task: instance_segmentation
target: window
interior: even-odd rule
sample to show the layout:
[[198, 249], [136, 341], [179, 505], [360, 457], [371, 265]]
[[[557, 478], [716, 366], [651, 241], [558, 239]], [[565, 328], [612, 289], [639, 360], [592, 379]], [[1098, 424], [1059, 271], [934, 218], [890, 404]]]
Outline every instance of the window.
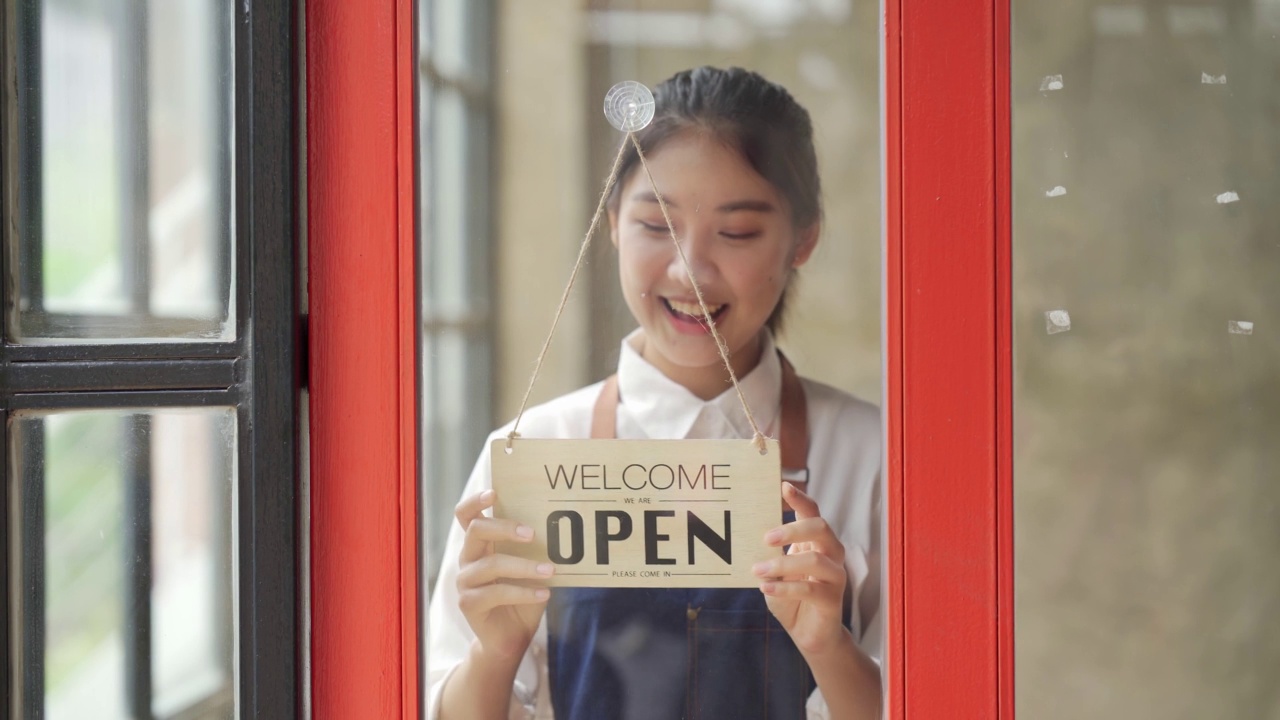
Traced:
[[[825, 223], [815, 259], [802, 269], [780, 343], [803, 373], [875, 403], [881, 395], [879, 15], [875, 5], [838, 0], [823, 2], [718, 0], [464, 3], [432, 0], [420, 3], [420, 152], [422, 192], [422, 497], [427, 553], [424, 586], [434, 589], [455, 506], [488, 433], [514, 418], [621, 136], [604, 122], [600, 108], [608, 88], [622, 80], [638, 80], [652, 87], [678, 70], [704, 65], [748, 67], [787, 87], [812, 116], [823, 184]], [[619, 292], [618, 261], [606, 227], [599, 230], [530, 397], [532, 406], [604, 378], [617, 367], [620, 341], [636, 325]]]
[[104, 342], [112, 339], [151, 342], [176, 339], [207, 342], [233, 340], [231, 239], [232, 148], [236, 135], [231, 123], [231, 28], [225, 5], [183, 1], [169, 3], [46, 0], [20, 3], [14, 10], [15, 66], [26, 82], [14, 94], [19, 114], [9, 130], [18, 176], [14, 216], [22, 220], [11, 237], [19, 258], [7, 338], [27, 344]]
[[4, 472], [4, 512], [0, 513], [3, 703], [0, 718], [208, 718], [294, 717], [296, 702], [298, 316], [296, 299], [295, 90], [291, 84], [296, 51], [293, 9], [285, 4], [208, 3], [191, 0], [22, 0], [4, 6], [6, 92], [3, 98], [3, 327], [0, 331], [0, 466]]
[[[1280, 326], [1280, 260], [1277, 162], [1280, 158], [1279, 20], [1275, 2], [1082, 5], [1019, 2], [1011, 30], [1013, 321], [1014, 520], [1017, 710], [1025, 718], [1266, 717], [1280, 709], [1274, 670], [1280, 639], [1272, 618], [1280, 603], [1280, 494], [1278, 465]], [[1054, 41], [1041, 42], [1050, 25]]]
[[421, 280], [422, 374], [421, 378], [422, 456], [431, 460], [423, 465], [424, 578], [435, 579], [454, 506], [474, 461], [474, 451], [493, 427], [493, 282], [490, 257], [494, 249], [490, 175], [493, 102], [490, 75], [491, 4], [464, 0], [423, 0], [419, 5], [420, 38], [419, 45], [419, 181], [422, 200], [420, 276]]

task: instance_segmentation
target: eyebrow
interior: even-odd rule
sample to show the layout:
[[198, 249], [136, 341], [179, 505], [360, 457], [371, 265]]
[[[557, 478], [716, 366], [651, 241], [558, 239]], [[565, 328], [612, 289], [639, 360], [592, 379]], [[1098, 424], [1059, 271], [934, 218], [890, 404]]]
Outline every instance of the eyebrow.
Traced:
[[[745, 211], [765, 213], [775, 212], [777, 208], [774, 204], [765, 200], [749, 199], [728, 202], [715, 208], [717, 212], [726, 213]], [[631, 197], [634, 202], [658, 203], [658, 197], [651, 191], [641, 191]], [[668, 208], [678, 209], [678, 205], [664, 196], [663, 200]]]

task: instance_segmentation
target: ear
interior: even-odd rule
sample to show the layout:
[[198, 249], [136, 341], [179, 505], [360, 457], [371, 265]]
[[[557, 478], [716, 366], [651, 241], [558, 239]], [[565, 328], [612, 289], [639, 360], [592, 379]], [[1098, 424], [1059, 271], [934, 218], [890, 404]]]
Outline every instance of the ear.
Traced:
[[616, 209], [610, 209], [608, 212], [608, 217], [610, 232], [610, 238], [613, 245], [617, 248], [619, 240], [618, 237], [618, 215]]
[[807, 262], [816, 248], [820, 234], [821, 224], [818, 220], [798, 232], [798, 242], [792, 260], [792, 268], [799, 268]]

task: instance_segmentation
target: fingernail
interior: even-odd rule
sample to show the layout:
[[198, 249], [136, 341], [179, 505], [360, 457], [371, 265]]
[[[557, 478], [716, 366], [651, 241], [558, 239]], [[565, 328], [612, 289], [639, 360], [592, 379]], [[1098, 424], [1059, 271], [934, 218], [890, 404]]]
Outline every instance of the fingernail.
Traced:
[[537, 565], [536, 570], [538, 574], [545, 576], [549, 576], [553, 574], [554, 570], [554, 566], [548, 563], [544, 563]]
[[523, 539], [528, 540], [533, 538], [534, 532], [532, 528], [524, 525], [519, 525], [516, 529], [516, 534]]
[[492, 489], [482, 491], [481, 495], [481, 499], [486, 502], [492, 501], [494, 497], [495, 493]]
[[752, 570], [756, 575], [767, 575], [772, 567], [773, 563], [769, 561], [762, 561], [753, 565]]
[[781, 530], [773, 530], [766, 533], [765, 538], [766, 544], [772, 546], [780, 543], [782, 536]]
[[763, 583], [761, 587], [762, 592], [769, 594], [774, 594], [776, 590], [776, 585], [771, 582], [767, 583]]
[[540, 600], [545, 600], [549, 598], [550, 592], [549, 590], [544, 588], [539, 589], [535, 590], [535, 597]]

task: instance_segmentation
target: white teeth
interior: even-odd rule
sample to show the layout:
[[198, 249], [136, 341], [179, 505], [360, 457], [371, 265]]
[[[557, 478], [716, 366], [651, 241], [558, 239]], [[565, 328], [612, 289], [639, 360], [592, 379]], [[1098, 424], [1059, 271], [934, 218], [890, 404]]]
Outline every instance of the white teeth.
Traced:
[[[696, 303], [687, 303], [670, 299], [666, 300], [672, 309], [680, 313], [694, 317], [701, 318], [704, 314], [700, 305]], [[723, 307], [723, 304], [708, 304], [707, 309], [712, 316]]]

